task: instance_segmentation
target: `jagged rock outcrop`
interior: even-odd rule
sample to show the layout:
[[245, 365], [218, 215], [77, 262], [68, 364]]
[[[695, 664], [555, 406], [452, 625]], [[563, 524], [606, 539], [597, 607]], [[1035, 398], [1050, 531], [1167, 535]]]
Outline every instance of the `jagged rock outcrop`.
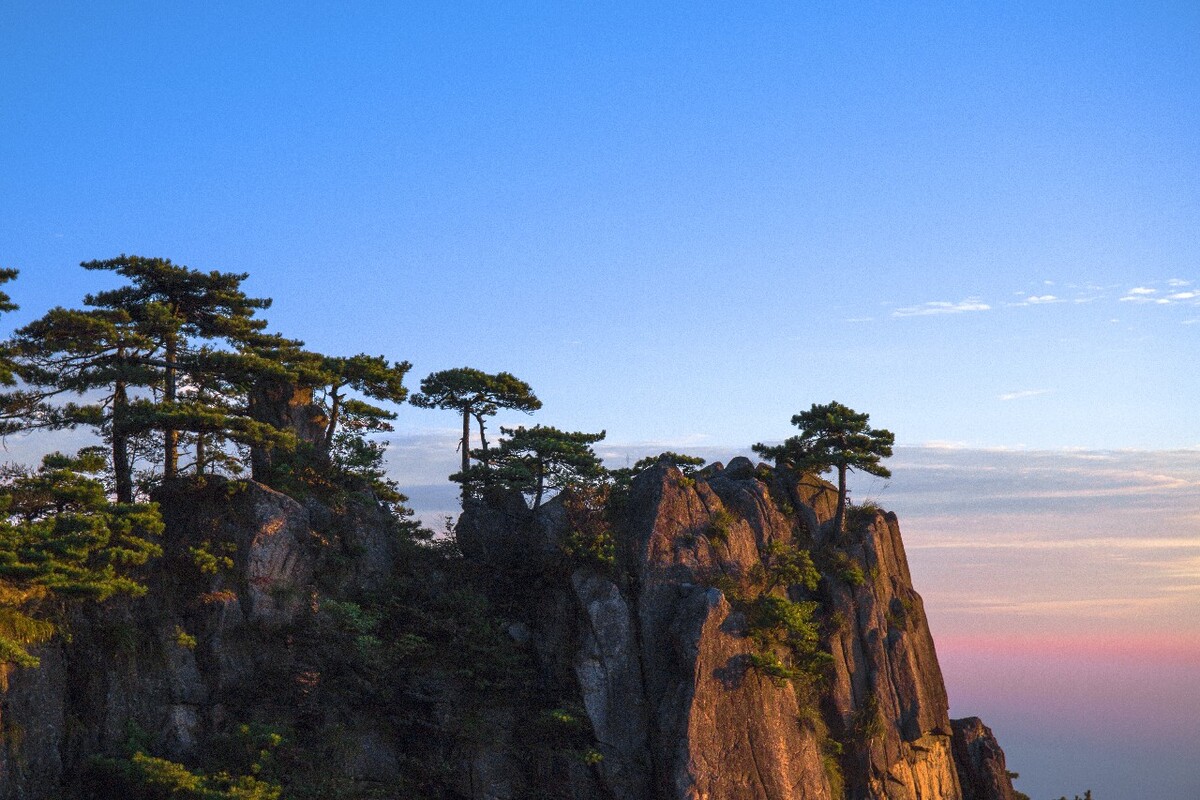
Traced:
[[[952, 721], [927, 619], [912, 582], [895, 515], [857, 508], [845, 533], [831, 530], [837, 492], [830, 484], [738, 458], [688, 476], [663, 463], [639, 475], [606, 519], [612, 558], [578, 554], [579, 513], [556, 498], [533, 513], [519, 496], [501, 494], [471, 505], [458, 523], [461, 586], [436, 573], [399, 575], [395, 534], [369, 502], [333, 509], [313, 499], [302, 503], [256, 483], [175, 483], [159, 495], [167, 527], [164, 558], [148, 579], [148, 596], [75, 612], [70, 643], [59, 640], [40, 647], [41, 669], [13, 671], [0, 699], [0, 798], [52, 798], [70, 791], [91, 755], [115, 753], [136, 725], [162, 754], [190, 764], [232, 720], [290, 720], [314, 736], [336, 736], [320, 769], [342, 779], [346, 797], [416, 795], [453, 800], [848, 800], [1013, 800], [1002, 751], [979, 720]], [[406, 691], [376, 702], [356, 662], [378, 645], [354, 631], [344, 642], [365, 655], [320, 655], [319, 600], [380, 595], [390, 581], [420, 582], [420, 601], [451, 608], [408, 637], [417, 659], [404, 662]], [[752, 605], [740, 590], [781, 547], [806, 551], [820, 572], [820, 583], [773, 589], [797, 604], [812, 604], [826, 663], [820, 680], [788, 680], [762, 667], [763, 644], [752, 635]], [[354, 708], [321, 707], [323, 672], [349, 683]], [[505, 646], [462, 640], [462, 631], [497, 631]], [[424, 615], [420, 607], [404, 607], [395, 620]], [[371, 611], [360, 608], [353, 624], [370, 626]], [[475, 651], [495, 664], [472, 664]]]
[[582, 610], [584, 623], [574, 665], [581, 695], [603, 759], [599, 764], [604, 783], [616, 796], [645, 797], [649, 794], [650, 765], [648, 720], [636, 629], [627, 603], [614, 583], [591, 569], [579, 569], [571, 577], [572, 588]]
[[[833, 796], [821, 751], [823, 743], [819, 730], [804, 719], [816, 710], [806, 709], [790, 684], [781, 685], [748, 668], [751, 649], [740, 615], [735, 614], [720, 592], [707, 585], [721, 572], [745, 573], [760, 561], [760, 549], [776, 538], [791, 540], [792, 523], [771, 501], [752, 469], [736, 460], [708, 481], [691, 481], [674, 468], [654, 467], [635, 482], [630, 501], [626, 565], [637, 586], [637, 619], [652, 738], [655, 796], [665, 798], [828, 798]], [[725, 521], [719, 537], [714, 529], [714, 517]]]
[[977, 716], [953, 721], [953, 752], [963, 793], [963, 800], [1013, 800], [1014, 794], [1004, 755], [991, 730]]
[[927, 798], [951, 800], [960, 796], [950, 749], [951, 730], [946, 692], [920, 596], [914, 591], [895, 515], [878, 513], [857, 532], [847, 535], [840, 550], [863, 575], [861, 586], [838, 575], [827, 575], [831, 618], [837, 623], [828, 639], [835, 662], [830, 697], [840, 731], [854, 742], [848, 757], [854, 764], [848, 772], [856, 779], [865, 778], [866, 795], [908, 800]]
[[[390, 572], [392, 564], [378, 563], [394, 556], [393, 535], [380, 518], [360, 509], [354, 519], [353, 543], [341, 537], [329, 512], [320, 515], [288, 496], [255, 483], [210, 478], [200, 483], [182, 481], [165, 487], [158, 496], [166, 525], [163, 556], [147, 578], [147, 595], [74, 610], [68, 621], [70, 641], [58, 638], [36, 649], [41, 666], [11, 671], [0, 702], [0, 723], [5, 733], [0, 748], [0, 797], [25, 799], [71, 797], [90, 756], [118, 752], [133, 730], [148, 738], [157, 753], [186, 762], [193, 761], [236, 710], [241, 720], [273, 716], [268, 707], [285, 705], [289, 678], [297, 670], [294, 633], [312, 617], [317, 580], [346, 584], [344, 573], [360, 573], [367, 581], [378, 571]], [[345, 754], [348, 764], [370, 764], [394, 758], [367, 727]]]
[[[562, 599], [537, 601], [560, 608], [553, 625], [532, 617], [532, 644], [539, 654], [574, 651], [578, 692], [604, 759], [595, 766], [607, 797], [655, 800], [774, 800], [844, 798], [854, 800], [966, 800], [956, 763], [945, 688], [920, 597], [914, 590], [895, 515], [858, 510], [848, 534], [831, 530], [837, 490], [814, 477], [797, 480], [736, 458], [728, 466], [712, 465], [691, 479], [662, 464], [636, 478], [618, 534], [619, 570], [608, 576], [580, 567], [569, 578], [578, 623], [562, 625]], [[823, 574], [817, 597], [825, 647], [832, 657], [827, 683], [818, 697], [752, 668], [746, 616], [717, 587], [720, 577], [750, 574], [773, 542], [811, 550]], [[494, 530], [497, 521], [517, 516], [497, 510], [468, 514], [461, 523], [473, 543], [484, 537], [507, 548], [524, 543], [526, 560], [547, 560], [547, 542], [570, 535], [564, 515], [552, 502], [526, 530]], [[1001, 780], [978, 797], [1007, 800]], [[813, 599], [800, 587], [791, 588], [792, 599]]]
[[[323, 447], [325, 429], [328, 422], [321, 408], [313, 402], [313, 391], [311, 387], [299, 386], [291, 382], [282, 379], [261, 381], [251, 394], [249, 411], [253, 419], [270, 425], [277, 430], [287, 431], [294, 435], [298, 443], [305, 443], [319, 450]], [[269, 481], [280, 453], [269, 447], [256, 446], [251, 449], [252, 474], [257, 481]]]

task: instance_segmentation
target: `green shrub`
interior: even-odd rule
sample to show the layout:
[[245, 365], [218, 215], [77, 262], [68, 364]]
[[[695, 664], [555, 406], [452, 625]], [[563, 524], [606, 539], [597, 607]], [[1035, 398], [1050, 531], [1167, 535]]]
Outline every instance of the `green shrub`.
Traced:
[[760, 596], [769, 594], [778, 588], [799, 586], [811, 591], [815, 591], [820, 581], [820, 574], [816, 569], [808, 552], [793, 545], [779, 541], [772, 541], [766, 547], [762, 555], [762, 562], [753, 566], [747, 576], [751, 584], [759, 587]]
[[886, 732], [886, 721], [879, 706], [878, 697], [874, 692], [870, 692], [852, 717], [851, 729], [855, 737], [861, 742], [869, 743], [883, 737]]
[[866, 501], [860, 504], [850, 505], [847, 509], [847, 525], [849, 529], [863, 529], [874, 522], [878, 514], [884, 513], [884, 509], [872, 501]]
[[857, 563], [844, 551], [836, 550], [831, 553], [832, 570], [841, 580], [856, 588], [863, 585], [866, 581], [866, 577], [861, 566]]
[[819, 630], [812, 617], [819, 604], [811, 601], [798, 602], [772, 595], [761, 595], [750, 603], [747, 612], [747, 631], [757, 650], [750, 657], [750, 665], [778, 682], [788, 680], [801, 684], [811, 684], [821, 679], [833, 658], [819, 648]]
[[713, 577], [708, 581], [708, 585], [721, 591], [722, 593], [730, 603], [736, 604], [746, 602], [745, 593], [739, 582], [731, 575], [724, 573], [719, 573]]
[[725, 509], [718, 509], [711, 517], [706, 535], [709, 541], [727, 544], [733, 526], [735, 522], [735, 518]]
[[174, 634], [174, 641], [179, 646], [193, 651], [197, 645], [197, 640], [195, 636], [187, 633], [182, 627], [177, 625]]
[[770, 678], [778, 685], [783, 686], [786, 682], [800, 679], [804, 677], [803, 671], [784, 662], [777, 653], [769, 650], [752, 653], [748, 656], [751, 667]]
[[236, 552], [236, 546], [232, 543], [222, 543], [215, 553], [212, 541], [206, 540], [198, 547], [188, 547], [194, 565], [202, 575], [216, 575], [220, 570], [233, 570], [234, 564], [231, 554]]
[[825, 626], [827, 631], [832, 634], [838, 632], [848, 629], [850, 624], [850, 620], [844, 612], [838, 609], [834, 609], [825, 615]]
[[817, 647], [819, 637], [817, 628], [812, 618], [818, 603], [809, 601], [797, 602], [775, 596], [761, 596], [752, 603], [747, 615], [748, 629], [751, 637], [762, 650], [777, 644], [785, 644], [794, 650], [809, 652]]
[[825, 753], [822, 757], [823, 768], [830, 786], [832, 800], [842, 800], [845, 796], [845, 785], [844, 778], [840, 762], [836, 755], [829, 753]]
[[608, 506], [610, 492], [603, 488], [572, 487], [563, 491], [560, 496], [570, 532], [561, 545], [562, 549], [573, 562], [590, 565], [610, 575], [617, 567], [617, 546]]
[[563, 544], [564, 551], [574, 561], [591, 565], [606, 571], [615, 568], [617, 562], [616, 553], [616, 543], [610, 531], [605, 528], [572, 531], [566, 538]]
[[232, 775], [223, 771], [210, 774], [191, 770], [181, 764], [149, 755], [139, 751], [127, 759], [97, 758], [91, 762], [91, 774], [87, 783], [88, 796], [97, 800], [101, 798], [122, 797], [131, 800], [279, 800], [283, 788], [277, 783], [265, 781], [251, 775]]

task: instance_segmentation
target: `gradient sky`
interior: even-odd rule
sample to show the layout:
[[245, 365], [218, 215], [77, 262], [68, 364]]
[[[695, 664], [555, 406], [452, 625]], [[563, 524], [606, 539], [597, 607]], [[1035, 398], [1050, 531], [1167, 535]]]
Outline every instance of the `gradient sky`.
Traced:
[[[250, 272], [249, 292], [274, 298], [272, 325], [328, 353], [367, 351], [413, 361], [415, 377], [456, 365], [511, 371], [530, 382], [546, 405], [537, 422], [606, 432], [613, 461], [669, 447], [726, 459], [753, 441], [783, 439], [791, 413], [833, 398], [866, 412], [902, 442], [891, 483], [859, 487], [900, 512], [919, 591], [927, 598], [956, 713], [979, 713], [999, 731], [1022, 788], [1039, 800], [1095, 789], [1099, 800], [1200, 796], [1193, 760], [1200, 744], [1195, 703], [1200, 672], [1200, 369], [1200, 4], [1187, 3], [833, 4], [272, 4], [24, 3], [0, 4], [0, 264], [23, 272], [10, 291], [23, 309], [2, 321], [13, 326], [105, 284], [77, 262], [127, 253], [168, 257], [197, 268]], [[392, 466], [425, 515], [447, 507], [453, 418], [409, 408], [399, 416]], [[1076, 681], [1056, 665], [1066, 650], [1090, 672]], [[1113, 685], [1140, 701], [1110, 715]]]

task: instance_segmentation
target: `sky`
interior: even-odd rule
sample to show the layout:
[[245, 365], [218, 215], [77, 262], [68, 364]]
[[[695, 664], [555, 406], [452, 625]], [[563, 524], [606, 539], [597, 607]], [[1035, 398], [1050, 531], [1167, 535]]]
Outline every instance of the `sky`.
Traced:
[[[533, 422], [605, 433], [611, 462], [672, 448], [726, 461], [751, 443], [786, 438], [792, 413], [836, 398], [898, 435], [893, 480], [858, 489], [899, 512], [918, 588], [926, 598], [956, 713], [978, 713], [997, 729], [1021, 788], [1038, 800], [1095, 789], [1098, 800], [1200, 796], [1192, 762], [1200, 742], [1194, 698], [1200, 678], [1200, 372], [1194, 367], [1200, 343], [1200, 9], [1196, 3], [780, 4], [644, 3], [58, 4], [10, 1], [0, 8], [0, 265], [22, 271], [9, 291], [23, 308], [0, 321], [4, 331], [110, 284], [77, 264], [126, 252], [249, 275], [247, 291], [272, 298], [271, 326], [326, 353], [373, 352], [413, 362], [413, 379], [450, 366], [511, 371], [531, 384], [545, 405]], [[402, 408], [392, 443], [392, 468], [426, 518], [452, 508], [453, 418], [440, 412]], [[1077, 680], [1058, 666], [1064, 656], [1087, 667]], [[1112, 686], [1139, 700], [1112, 710]]]

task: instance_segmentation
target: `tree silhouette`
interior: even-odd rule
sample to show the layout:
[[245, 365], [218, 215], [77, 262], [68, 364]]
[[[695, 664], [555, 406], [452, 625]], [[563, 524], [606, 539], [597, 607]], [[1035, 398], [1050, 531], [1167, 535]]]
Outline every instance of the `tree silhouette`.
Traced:
[[890, 477], [890, 471], [881, 464], [881, 458], [891, 457], [895, 434], [885, 429], [873, 429], [868, 426], [869, 415], [857, 412], [837, 402], [822, 405], [814, 404], [809, 410], [793, 416], [790, 422], [800, 428], [800, 433], [775, 446], [755, 444], [752, 449], [763, 457], [773, 459], [778, 467], [800, 472], [822, 473], [835, 468], [838, 473], [838, 495], [834, 529], [839, 533], [843, 531], [846, 503], [846, 477], [849, 470], [859, 470], [884, 478]]
[[594, 434], [563, 431], [554, 427], [538, 425], [533, 427], [501, 428], [501, 433], [510, 438], [501, 440], [499, 447], [492, 452], [490, 461], [484, 461], [480, 450], [474, 453], [483, 462], [451, 478], [467, 484], [493, 484], [520, 491], [533, 497], [533, 510], [539, 509], [546, 489], [560, 491], [568, 487], [595, 483], [604, 476], [605, 470], [591, 446], [604, 438], [605, 432]]
[[[464, 367], [436, 372], [422, 380], [420, 393], [412, 396], [411, 403], [419, 407], [452, 410], [462, 413], [462, 436], [460, 443], [462, 465], [461, 472], [465, 475], [470, 469], [470, 425], [472, 418], [478, 422], [480, 443], [479, 458], [485, 465], [489, 460], [489, 451], [485, 435], [484, 417], [494, 416], [500, 408], [519, 410], [529, 414], [542, 407], [541, 401], [534, 395], [530, 386], [507, 372], [489, 374], [476, 369]], [[468, 483], [464, 481], [463, 498], [468, 498]]]

